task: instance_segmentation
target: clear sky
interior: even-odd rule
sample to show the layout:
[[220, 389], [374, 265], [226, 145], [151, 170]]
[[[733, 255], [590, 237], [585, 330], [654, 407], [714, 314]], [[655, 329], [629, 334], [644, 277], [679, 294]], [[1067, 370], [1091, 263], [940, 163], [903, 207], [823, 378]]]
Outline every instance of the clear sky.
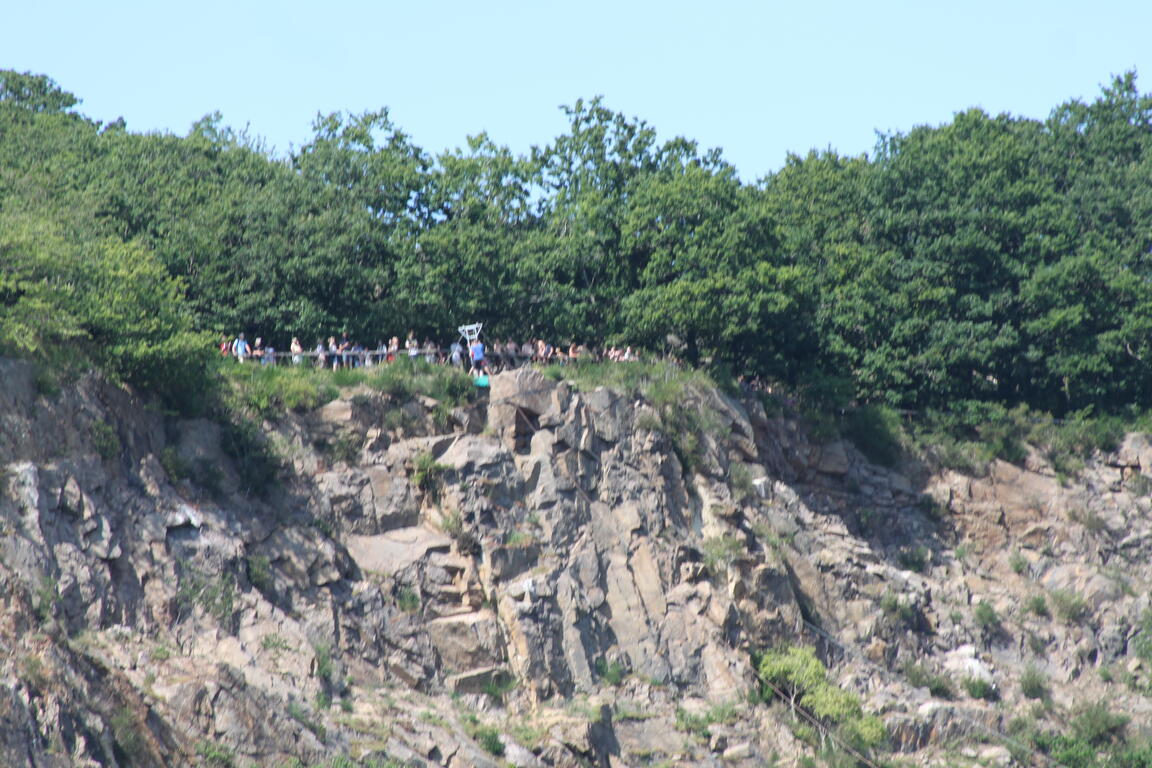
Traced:
[[1112, 76], [1135, 68], [1141, 90], [1152, 92], [1152, 0], [1006, 0], [849, 2], [720, 0], [640, 2], [621, 0], [441, 2], [329, 2], [214, 0], [181, 4], [139, 0], [102, 2], [13, 2], [4, 10], [0, 68], [47, 74], [83, 100], [79, 110], [98, 121], [124, 117], [130, 130], [184, 133], [198, 118], [219, 109], [226, 124], [259, 136], [281, 154], [308, 141], [316, 113], [389, 108], [394, 122], [434, 155], [482, 131], [518, 153], [545, 144], [568, 129], [559, 105], [602, 94], [607, 107], [653, 125], [662, 140], [679, 134], [721, 150], [748, 182], [781, 167], [788, 153], [831, 148], [845, 155], [871, 152], [878, 132], [906, 131], [919, 124], [939, 125], [969, 106], [1040, 119], [1069, 98], [1092, 100]]

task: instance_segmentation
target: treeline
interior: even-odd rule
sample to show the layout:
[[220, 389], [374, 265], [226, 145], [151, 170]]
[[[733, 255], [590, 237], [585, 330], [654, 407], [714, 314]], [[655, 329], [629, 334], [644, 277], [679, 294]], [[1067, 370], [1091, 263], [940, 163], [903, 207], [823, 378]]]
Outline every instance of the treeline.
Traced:
[[1023, 404], [1057, 413], [1148, 405], [1152, 391], [1152, 98], [1138, 92], [1134, 73], [1117, 78], [1091, 104], [1070, 100], [1043, 122], [969, 109], [945, 125], [885, 136], [870, 159], [827, 152], [790, 157], [779, 173], [745, 184], [721, 155], [681, 138], [659, 142], [653, 127], [586, 100], [567, 108], [569, 132], [521, 156], [480, 135], [464, 149], [433, 156], [418, 147], [382, 112], [318, 117], [312, 140], [286, 157], [271, 156], [259, 140], [225, 127], [218, 115], [204, 118], [184, 137], [129, 132], [121, 121], [103, 124], [76, 112], [77, 99], [43, 76], [0, 71], [0, 344], [10, 352], [44, 355], [63, 348], [101, 363], [116, 374], [178, 400], [219, 332], [257, 331], [279, 342], [345, 330], [371, 343], [387, 332], [442, 337], [463, 322], [482, 321], [493, 335], [639, 345], [781, 382], [814, 398], [925, 408], [961, 403]]

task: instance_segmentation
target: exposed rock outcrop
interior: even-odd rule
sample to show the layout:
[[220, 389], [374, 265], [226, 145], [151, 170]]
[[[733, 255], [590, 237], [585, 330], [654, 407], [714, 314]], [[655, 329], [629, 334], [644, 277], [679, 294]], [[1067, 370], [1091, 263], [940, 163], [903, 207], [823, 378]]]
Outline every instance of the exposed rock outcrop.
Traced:
[[[871, 466], [849, 442], [813, 442], [800, 424], [697, 384], [687, 384], [671, 407], [604, 389], [582, 391], [527, 368], [495, 376], [487, 399], [450, 414], [428, 399], [399, 400], [367, 389], [350, 391], [311, 414], [287, 414], [263, 428], [283, 467], [263, 493], [253, 491], [251, 464], [222, 427], [203, 420], [172, 422], [122, 389], [89, 375], [53, 394], [38, 393], [33, 366], [0, 359], [0, 691], [0, 762], [6, 765], [186, 765], [226, 756], [267, 765], [294, 758], [311, 765], [336, 755], [437, 765], [610, 766], [663, 761], [688, 765], [757, 765], [807, 749], [794, 738], [788, 708], [755, 704], [754, 651], [791, 644], [815, 645], [840, 684], [884, 717], [894, 749], [930, 755], [943, 744], [1000, 738], [1006, 711], [963, 694], [967, 681], [979, 680], [1011, 707], [1025, 703], [1021, 671], [1036, 668], [1057, 705], [1108, 697], [1143, 724], [1152, 721], [1148, 699], [1137, 692], [1150, 675], [1131, 647], [1150, 608], [1152, 446], [1139, 435], [1089, 465], [1075, 483], [1062, 482], [1038, 455], [1020, 467], [996, 462], [985, 477]], [[708, 414], [688, 441], [670, 407]]]

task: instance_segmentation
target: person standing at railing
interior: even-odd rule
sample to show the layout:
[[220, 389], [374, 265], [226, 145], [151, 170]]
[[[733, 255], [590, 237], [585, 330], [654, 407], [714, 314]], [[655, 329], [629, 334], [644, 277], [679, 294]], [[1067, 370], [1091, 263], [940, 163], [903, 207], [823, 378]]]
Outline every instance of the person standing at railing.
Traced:
[[293, 337], [291, 341], [290, 349], [292, 356], [292, 364], [297, 366], [302, 363], [303, 349], [302, 345], [297, 337]]
[[469, 347], [469, 351], [472, 365], [470, 371], [471, 375], [488, 374], [488, 367], [485, 358], [485, 350], [484, 345], [477, 337]]
[[346, 369], [352, 367], [352, 361], [351, 357], [352, 351], [352, 343], [349, 338], [348, 334], [345, 330], [342, 334], [338, 348], [340, 355], [340, 362], [342, 367]]
[[245, 334], [241, 332], [233, 343], [232, 348], [232, 355], [241, 363], [245, 362], [251, 355], [251, 348], [245, 338]]
[[317, 340], [314, 352], [316, 359], [316, 367], [322, 369], [326, 367], [326, 349], [322, 338]]

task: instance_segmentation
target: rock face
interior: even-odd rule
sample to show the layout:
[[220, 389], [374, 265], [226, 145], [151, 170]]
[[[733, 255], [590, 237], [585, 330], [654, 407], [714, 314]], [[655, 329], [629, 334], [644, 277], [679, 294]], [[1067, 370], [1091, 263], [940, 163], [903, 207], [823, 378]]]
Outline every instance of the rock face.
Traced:
[[[1132, 648], [1150, 608], [1152, 445], [1135, 435], [1067, 485], [1036, 455], [1021, 467], [996, 462], [982, 478], [873, 467], [849, 442], [812, 442], [801, 425], [694, 383], [658, 405], [603, 388], [585, 392], [526, 368], [492, 377], [489, 397], [448, 417], [436, 402], [354, 390], [310, 414], [288, 414], [238, 441], [235, 426], [171, 420], [97, 377], [86, 377], [54, 394], [38, 393], [32, 366], [0, 361], [0, 765], [320, 764], [335, 756], [426, 765], [764, 765], [775, 755], [803, 755], [787, 707], [751, 703], [758, 688], [752, 653], [785, 645], [814, 645], [838, 682], [884, 718], [894, 750], [926, 754], [969, 740], [990, 761], [1007, 713], [1027, 704], [1021, 673], [1037, 669], [1057, 705], [1108, 699], [1144, 726], [1152, 719], [1140, 688], [1150, 674]], [[973, 679], [998, 692], [1002, 708], [962, 694]], [[279, 458], [275, 475], [260, 474], [265, 442]], [[950, 683], [954, 698], [939, 698], [948, 686], [923, 687], [925, 672]]]

